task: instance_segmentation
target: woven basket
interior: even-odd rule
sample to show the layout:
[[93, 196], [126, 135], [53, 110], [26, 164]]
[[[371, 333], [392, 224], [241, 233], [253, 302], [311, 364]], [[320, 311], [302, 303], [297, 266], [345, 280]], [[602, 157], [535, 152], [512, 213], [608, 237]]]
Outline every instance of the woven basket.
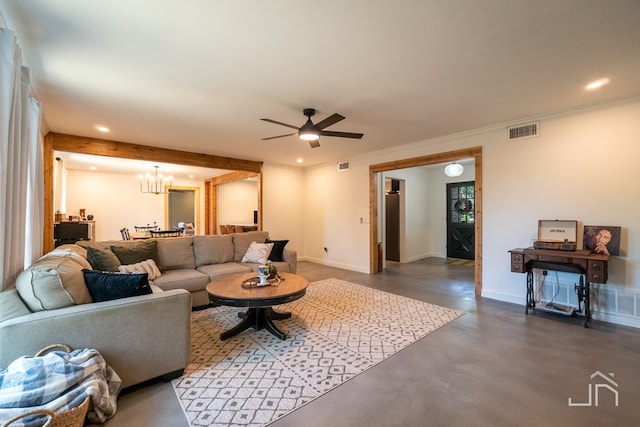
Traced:
[[90, 397], [87, 397], [80, 405], [67, 411], [55, 414], [49, 425], [46, 427], [81, 427], [83, 426], [90, 402]]
[[26, 412], [12, 418], [2, 425], [2, 427], [10, 427], [14, 422], [33, 415], [39, 415], [48, 416], [48, 417], [42, 427], [82, 427], [87, 413], [90, 401], [90, 397], [87, 397], [83, 402], [83, 403], [67, 411], [58, 413], [48, 409], [39, 409]]
[[[2, 427], [9, 427], [14, 422], [29, 416], [36, 415], [43, 415], [49, 417], [41, 427], [83, 427], [90, 402], [90, 397], [87, 397], [81, 404], [67, 411], [57, 413], [48, 409], [38, 409], [26, 412], [15, 417], [7, 421]], [[71, 347], [65, 344], [53, 344], [43, 348], [34, 355], [41, 356], [57, 348], [62, 349], [68, 353], [72, 351]]]

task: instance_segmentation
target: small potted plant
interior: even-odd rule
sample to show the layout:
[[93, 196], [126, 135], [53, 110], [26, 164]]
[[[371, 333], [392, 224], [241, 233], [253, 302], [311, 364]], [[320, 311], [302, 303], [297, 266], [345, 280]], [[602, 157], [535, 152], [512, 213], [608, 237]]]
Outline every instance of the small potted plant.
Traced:
[[268, 274], [268, 279], [274, 279], [279, 277], [277, 270], [277, 267], [269, 260], [266, 265], [267, 265], [268, 271], [267, 269], [269, 276]]

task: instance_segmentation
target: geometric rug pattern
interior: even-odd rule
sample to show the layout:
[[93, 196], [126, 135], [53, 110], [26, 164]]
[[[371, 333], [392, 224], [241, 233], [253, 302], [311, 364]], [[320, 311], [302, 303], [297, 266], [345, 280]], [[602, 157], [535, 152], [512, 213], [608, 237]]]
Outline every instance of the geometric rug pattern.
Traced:
[[306, 295], [293, 302], [274, 307], [275, 311], [290, 311], [293, 317], [275, 322], [288, 338], [282, 341], [265, 330], [256, 331], [252, 328], [224, 341], [219, 341], [219, 333], [237, 325], [241, 308], [220, 306], [192, 312], [192, 360], [182, 377], [173, 381], [173, 386], [191, 426], [260, 426], [270, 423], [327, 392], [401, 350], [421, 338], [461, 316], [461, 312], [377, 290], [338, 279], [327, 279], [309, 284]]

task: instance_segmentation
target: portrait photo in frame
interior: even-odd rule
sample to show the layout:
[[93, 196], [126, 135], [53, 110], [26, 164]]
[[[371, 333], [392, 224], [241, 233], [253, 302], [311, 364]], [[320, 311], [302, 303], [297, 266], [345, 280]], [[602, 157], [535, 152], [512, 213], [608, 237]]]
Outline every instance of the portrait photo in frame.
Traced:
[[598, 226], [584, 225], [583, 242], [583, 249], [587, 249], [596, 254], [613, 255], [619, 255], [620, 247], [621, 226]]

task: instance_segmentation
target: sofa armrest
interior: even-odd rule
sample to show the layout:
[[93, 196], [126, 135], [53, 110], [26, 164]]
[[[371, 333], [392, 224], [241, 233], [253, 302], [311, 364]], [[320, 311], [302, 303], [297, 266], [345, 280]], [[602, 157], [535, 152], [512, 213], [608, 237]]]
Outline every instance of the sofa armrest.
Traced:
[[288, 263], [290, 268], [290, 273], [296, 274], [297, 270], [297, 251], [291, 249], [287, 249], [286, 246], [283, 251], [283, 261]]
[[41, 311], [10, 319], [0, 323], [0, 368], [4, 368], [19, 356], [32, 355], [47, 345], [55, 343], [65, 343], [74, 348], [95, 348], [102, 354], [106, 361], [122, 379], [124, 388], [163, 375], [184, 369], [190, 361], [190, 327], [191, 297], [188, 291], [180, 289], [97, 303], [77, 305], [54, 310]]

